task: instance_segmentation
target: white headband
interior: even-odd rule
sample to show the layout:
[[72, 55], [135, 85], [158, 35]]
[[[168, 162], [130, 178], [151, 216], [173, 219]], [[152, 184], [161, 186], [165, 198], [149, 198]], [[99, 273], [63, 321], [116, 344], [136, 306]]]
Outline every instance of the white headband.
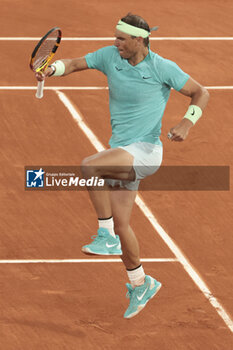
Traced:
[[117, 25], [116, 28], [118, 30], [124, 33], [137, 37], [147, 38], [150, 34], [147, 30], [140, 28], [134, 26], [126, 23], [120, 20]]

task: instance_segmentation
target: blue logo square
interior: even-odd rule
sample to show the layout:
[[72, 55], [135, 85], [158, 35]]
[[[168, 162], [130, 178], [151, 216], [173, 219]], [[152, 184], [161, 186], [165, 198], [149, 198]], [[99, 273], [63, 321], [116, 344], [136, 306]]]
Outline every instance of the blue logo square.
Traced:
[[41, 167], [39, 170], [26, 170], [26, 187], [31, 188], [39, 188], [44, 187], [44, 175], [45, 173]]

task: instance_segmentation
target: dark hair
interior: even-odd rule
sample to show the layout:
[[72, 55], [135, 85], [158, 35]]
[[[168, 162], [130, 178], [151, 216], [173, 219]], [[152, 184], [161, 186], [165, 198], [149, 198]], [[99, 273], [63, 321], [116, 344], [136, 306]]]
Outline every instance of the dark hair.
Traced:
[[[125, 17], [121, 18], [121, 22], [122, 21], [126, 23], [134, 26], [140, 28], [147, 30], [149, 32], [150, 32], [150, 28], [147, 22], [141, 17], [137, 15], [134, 15], [130, 13], [128, 13]], [[149, 37], [145, 38], [143, 40], [144, 45], [147, 47], [149, 46]]]

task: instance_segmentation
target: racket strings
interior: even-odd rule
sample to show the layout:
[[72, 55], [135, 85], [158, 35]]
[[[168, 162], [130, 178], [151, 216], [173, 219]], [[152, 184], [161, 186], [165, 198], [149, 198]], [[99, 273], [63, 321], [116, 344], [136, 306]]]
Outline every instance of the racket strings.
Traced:
[[44, 64], [47, 60], [47, 59], [53, 51], [53, 50], [56, 45], [58, 36], [59, 36], [59, 31], [57, 30], [53, 32], [52, 32], [41, 45], [38, 50], [34, 59], [33, 65], [33, 69], [35, 70], [44, 65]]

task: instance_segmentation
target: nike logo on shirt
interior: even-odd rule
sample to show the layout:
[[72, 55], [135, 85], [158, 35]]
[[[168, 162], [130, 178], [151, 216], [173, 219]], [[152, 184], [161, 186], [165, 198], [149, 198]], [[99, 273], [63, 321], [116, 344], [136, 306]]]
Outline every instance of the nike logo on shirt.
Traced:
[[152, 77], [144, 77], [143, 75], [143, 79], [150, 79]]
[[117, 71], [120, 71], [124, 69], [118, 68], [116, 65], [115, 67]]

